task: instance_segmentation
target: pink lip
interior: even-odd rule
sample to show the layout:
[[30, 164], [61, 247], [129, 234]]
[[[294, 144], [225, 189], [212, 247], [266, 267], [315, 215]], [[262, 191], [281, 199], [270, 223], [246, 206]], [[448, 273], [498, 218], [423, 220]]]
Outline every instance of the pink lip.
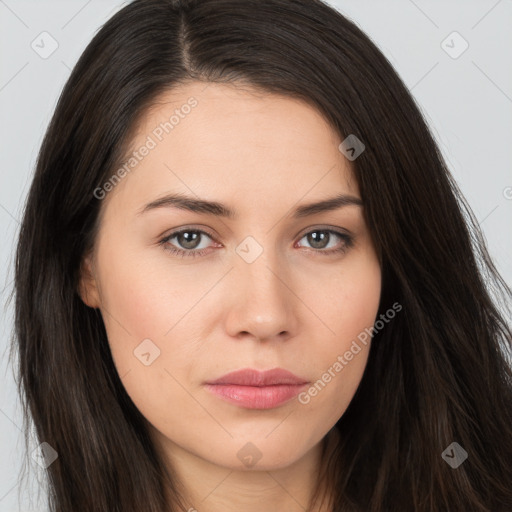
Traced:
[[269, 409], [277, 407], [287, 402], [299, 394], [302, 388], [306, 386], [309, 382], [284, 369], [278, 368], [262, 372], [252, 369], [244, 369], [229, 373], [213, 381], [204, 382], [206, 389], [222, 399], [239, 406], [250, 409]]

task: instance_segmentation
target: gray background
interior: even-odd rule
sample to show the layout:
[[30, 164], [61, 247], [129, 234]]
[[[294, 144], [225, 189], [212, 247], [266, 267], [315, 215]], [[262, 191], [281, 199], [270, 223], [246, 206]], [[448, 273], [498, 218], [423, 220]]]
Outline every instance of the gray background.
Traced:
[[[431, 126], [450, 168], [483, 228], [491, 255], [508, 283], [512, 285], [512, 174], [511, 170], [512, 110], [512, 0], [435, 1], [431, 0], [330, 0], [331, 4], [354, 21], [366, 32], [393, 64], [411, 91]], [[28, 190], [39, 146], [61, 90], [75, 62], [98, 28], [125, 3], [117, 1], [95, 0], [35, 1], [0, 0], [0, 33], [2, 53], [0, 68], [0, 90], [2, 163], [0, 173], [0, 235], [3, 241], [0, 251], [2, 305], [11, 289], [13, 270], [12, 256], [24, 199]], [[24, 448], [19, 403], [11, 369], [7, 363], [7, 348], [12, 326], [12, 306], [3, 306], [2, 310], [0, 348], [0, 454], [0, 511], [44, 511], [44, 489], [37, 503], [37, 483], [32, 480], [30, 492], [22, 486], [22, 503], [17, 500], [18, 475]], [[45, 59], [39, 54], [52, 49], [54, 39], [58, 48]], [[42, 470], [33, 462], [33, 475], [40, 477]], [[465, 44], [470, 46], [459, 55]]]

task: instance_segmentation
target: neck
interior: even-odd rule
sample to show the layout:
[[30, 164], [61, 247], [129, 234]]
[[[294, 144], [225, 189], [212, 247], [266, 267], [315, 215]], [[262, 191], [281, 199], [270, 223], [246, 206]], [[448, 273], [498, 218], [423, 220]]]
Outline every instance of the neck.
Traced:
[[[323, 439], [302, 457], [287, 467], [273, 470], [242, 470], [219, 466], [195, 455], [166, 439], [164, 451], [171, 468], [185, 508], [189, 512], [231, 512], [243, 510], [247, 512], [259, 512], [263, 510], [285, 510], [289, 512], [330, 512], [330, 505], [322, 505], [320, 508], [311, 502], [317, 488], [322, 459], [323, 447], [327, 439]], [[325, 493], [326, 489], [322, 488], [320, 493]], [[170, 499], [169, 503], [176, 501]]]

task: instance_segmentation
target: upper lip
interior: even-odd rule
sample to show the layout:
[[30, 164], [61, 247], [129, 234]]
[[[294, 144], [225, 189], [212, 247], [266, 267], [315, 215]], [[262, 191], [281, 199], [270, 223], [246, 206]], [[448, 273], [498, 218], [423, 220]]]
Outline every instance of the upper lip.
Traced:
[[206, 384], [223, 385], [238, 385], [259, 387], [277, 385], [297, 385], [309, 383], [308, 381], [295, 375], [287, 370], [279, 368], [275, 368], [267, 371], [260, 371], [253, 369], [243, 369], [231, 372], [215, 380], [206, 382]]

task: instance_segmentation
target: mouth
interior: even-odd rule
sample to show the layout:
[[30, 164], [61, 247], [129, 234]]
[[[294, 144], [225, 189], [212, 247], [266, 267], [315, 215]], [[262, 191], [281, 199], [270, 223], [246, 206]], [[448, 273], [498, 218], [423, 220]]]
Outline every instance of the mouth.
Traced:
[[223, 400], [243, 408], [252, 409], [271, 409], [283, 405], [296, 397], [309, 382], [284, 369], [278, 368], [262, 372], [254, 369], [244, 369], [229, 373], [213, 381], [204, 382], [205, 389]]

